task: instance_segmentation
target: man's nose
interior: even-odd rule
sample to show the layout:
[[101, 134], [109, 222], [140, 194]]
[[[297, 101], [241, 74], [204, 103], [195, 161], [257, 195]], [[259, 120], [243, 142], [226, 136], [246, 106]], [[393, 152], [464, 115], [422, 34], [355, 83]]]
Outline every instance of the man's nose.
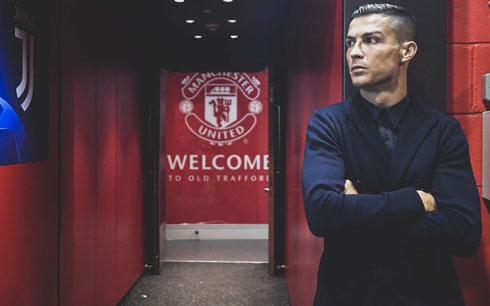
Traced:
[[350, 55], [352, 59], [357, 58], [359, 58], [363, 56], [363, 53], [359, 42], [356, 42], [353, 46], [350, 51]]

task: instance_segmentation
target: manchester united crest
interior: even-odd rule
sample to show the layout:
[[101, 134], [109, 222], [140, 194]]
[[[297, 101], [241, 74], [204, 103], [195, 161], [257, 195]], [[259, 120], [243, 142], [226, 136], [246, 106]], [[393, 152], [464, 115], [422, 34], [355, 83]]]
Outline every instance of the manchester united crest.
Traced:
[[[257, 100], [260, 94], [259, 81], [254, 77], [250, 78], [246, 73], [197, 73], [182, 80], [182, 95], [184, 99], [180, 102], [179, 109], [185, 116], [185, 124], [193, 134], [201, 139], [206, 141], [213, 145], [230, 145], [235, 141], [243, 138], [252, 131], [257, 122], [257, 115], [261, 113], [263, 106], [261, 102]], [[240, 107], [239, 102], [242, 103], [244, 97], [248, 107]], [[205, 107], [197, 107], [199, 103], [203, 103]], [[200, 114], [198, 110], [203, 110]]]

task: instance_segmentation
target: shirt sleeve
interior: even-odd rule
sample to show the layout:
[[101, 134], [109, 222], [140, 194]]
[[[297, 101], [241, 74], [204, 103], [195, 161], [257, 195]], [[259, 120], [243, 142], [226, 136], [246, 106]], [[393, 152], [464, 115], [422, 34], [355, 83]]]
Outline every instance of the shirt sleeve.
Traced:
[[344, 194], [345, 171], [342, 151], [336, 131], [339, 123], [335, 121], [334, 116], [325, 112], [315, 111], [308, 125], [302, 173], [302, 189], [305, 212], [309, 227], [312, 233], [317, 236], [325, 236], [330, 229], [355, 228], [382, 228], [389, 224], [393, 225], [414, 220], [424, 213], [423, 203], [414, 188], [409, 187], [376, 195], [365, 194], [351, 195]]
[[464, 134], [458, 122], [454, 118], [444, 131], [439, 145], [440, 149], [437, 164], [432, 181], [431, 193], [436, 201], [438, 210], [427, 213], [403, 228], [401, 237], [397, 237], [406, 247], [412, 250], [415, 248], [426, 251], [440, 252], [460, 256], [471, 256], [476, 252], [481, 236], [481, 208], [480, 199], [471, 167], [467, 142]]

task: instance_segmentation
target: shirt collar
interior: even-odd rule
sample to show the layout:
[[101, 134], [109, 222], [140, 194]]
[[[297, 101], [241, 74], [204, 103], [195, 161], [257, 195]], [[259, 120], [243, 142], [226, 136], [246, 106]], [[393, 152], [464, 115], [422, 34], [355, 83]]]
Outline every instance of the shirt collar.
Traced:
[[[395, 128], [399, 127], [400, 122], [407, 110], [409, 106], [409, 98], [408, 93], [402, 100], [388, 108], [385, 109], [391, 122]], [[384, 109], [377, 106], [370, 102], [360, 95], [361, 103], [369, 113], [372, 119], [375, 121], [377, 121], [380, 111]]]

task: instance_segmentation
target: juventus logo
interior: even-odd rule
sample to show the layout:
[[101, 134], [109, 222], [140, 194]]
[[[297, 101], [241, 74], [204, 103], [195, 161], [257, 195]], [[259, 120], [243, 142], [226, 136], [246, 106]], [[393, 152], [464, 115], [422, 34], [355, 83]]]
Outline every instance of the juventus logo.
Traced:
[[[22, 96], [25, 99], [21, 102], [21, 106], [24, 111], [27, 111], [31, 103], [33, 97], [34, 85], [34, 38], [32, 34], [28, 34], [24, 31], [16, 27], [15, 28], [15, 37], [22, 41], [22, 77], [20, 82], [16, 88], [16, 94], [20, 101]], [[27, 81], [28, 83], [28, 89], [26, 95]], [[29, 58], [27, 54], [29, 50]]]

